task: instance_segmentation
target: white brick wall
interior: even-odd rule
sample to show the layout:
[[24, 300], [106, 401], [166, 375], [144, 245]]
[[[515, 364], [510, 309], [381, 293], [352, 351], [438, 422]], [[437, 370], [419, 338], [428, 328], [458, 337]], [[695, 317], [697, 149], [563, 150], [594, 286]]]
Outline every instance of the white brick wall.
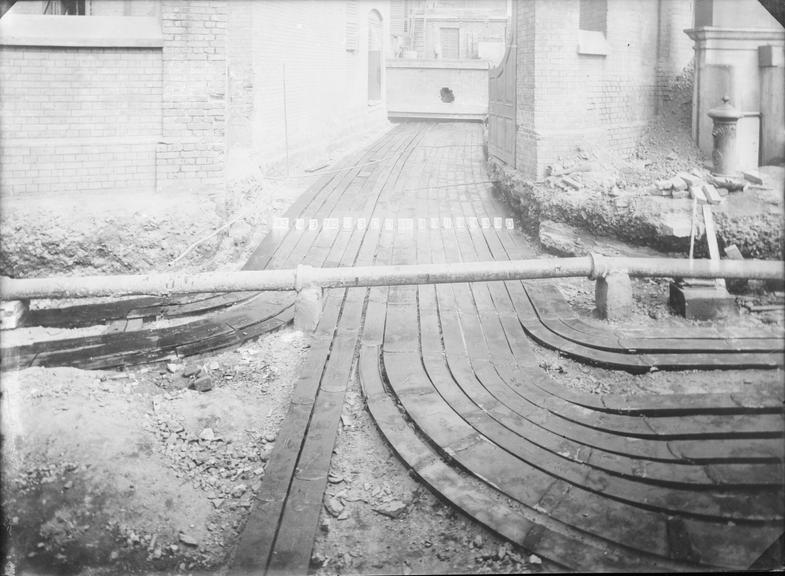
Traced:
[[[346, 2], [305, 2], [301, 0], [252, 2], [254, 77], [253, 143], [257, 159], [262, 165], [277, 160], [284, 156], [284, 111], [283, 66], [286, 65], [286, 106], [290, 152], [304, 151], [324, 143], [347, 137], [367, 126], [369, 122], [381, 122], [387, 117], [384, 105], [369, 106], [367, 95], [368, 12], [376, 9], [382, 16], [384, 47], [382, 62], [390, 54], [389, 39], [389, 6], [387, 2], [374, 0], [357, 2], [358, 46], [356, 51], [347, 51], [345, 44]], [[382, 95], [386, 91], [383, 78]]]
[[[582, 142], [610, 147], [624, 153], [632, 150], [643, 127], [656, 114], [658, 94], [674, 73], [676, 67], [684, 58], [684, 43], [681, 37], [671, 34], [665, 39], [660, 38], [658, 2], [652, 1], [607, 0], [607, 55], [588, 55], [578, 53], [579, 0], [524, 0], [518, 4], [518, 108], [519, 128], [517, 157], [519, 169], [533, 178], [542, 176], [546, 165], [563, 156], [575, 156], [576, 146]], [[689, 10], [665, 0], [666, 12], [661, 16], [667, 20], [669, 31], [689, 27]], [[669, 57], [662, 65], [664, 53]]]
[[172, 187], [213, 190], [223, 187], [226, 107], [226, 41], [227, 3], [223, 1], [179, 0], [166, 0], [161, 3], [161, 25], [164, 38], [162, 57], [163, 92], [162, 97], [162, 142], [157, 149], [157, 167], [158, 189], [164, 191]]
[[154, 188], [154, 144], [160, 133], [161, 78], [160, 51], [155, 49], [11, 47], [0, 47], [0, 192], [4, 194], [72, 192], [84, 189], [114, 191], [125, 191]]
[[368, 103], [368, 14], [377, 9], [383, 21], [384, 57], [389, 56], [389, 3], [383, 0], [357, 1], [358, 49], [347, 52], [345, 44], [346, 2], [223, 0], [172, 0], [107, 3], [94, 6], [114, 15], [128, 12], [159, 15], [163, 40], [163, 48], [80, 48], [21, 46], [0, 46], [0, 194], [56, 193], [98, 189], [113, 192], [183, 189], [218, 191], [225, 185], [226, 150], [239, 149], [262, 165], [279, 161], [285, 154], [282, 67], [287, 66], [287, 113], [290, 154], [318, 151], [386, 120], [385, 105]]

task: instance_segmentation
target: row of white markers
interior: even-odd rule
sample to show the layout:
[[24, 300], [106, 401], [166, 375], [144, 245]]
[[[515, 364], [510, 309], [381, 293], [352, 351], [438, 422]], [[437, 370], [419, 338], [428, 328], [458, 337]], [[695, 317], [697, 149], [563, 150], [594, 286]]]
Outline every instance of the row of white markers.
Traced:
[[362, 230], [368, 228], [377, 230], [382, 228], [387, 231], [403, 231], [449, 229], [502, 229], [513, 230], [515, 226], [512, 218], [492, 217], [458, 217], [452, 218], [448, 217], [412, 218], [372, 218], [368, 219], [364, 218], [345, 217], [341, 218], [311, 219], [300, 218], [294, 219], [281, 217], [273, 219], [273, 230], [317, 230], [321, 227], [325, 230], [351, 230], [355, 229]]

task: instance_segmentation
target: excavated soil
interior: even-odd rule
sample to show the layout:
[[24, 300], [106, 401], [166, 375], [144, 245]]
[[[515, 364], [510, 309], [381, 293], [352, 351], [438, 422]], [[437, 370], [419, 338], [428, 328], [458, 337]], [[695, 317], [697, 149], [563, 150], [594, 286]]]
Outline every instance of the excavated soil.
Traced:
[[[693, 142], [690, 134], [692, 86], [692, 70], [687, 68], [672, 84], [660, 105], [657, 116], [647, 126], [631, 154], [625, 155], [603, 146], [602, 142], [584, 142], [577, 144], [572, 154], [566, 154], [546, 169], [546, 177], [541, 181], [527, 180], [495, 159], [489, 161], [489, 171], [499, 194], [520, 217], [523, 226], [535, 235], [540, 222], [550, 220], [624, 240], [630, 243], [684, 256], [689, 253], [693, 202], [690, 198], [665, 197], [657, 184], [685, 172], [700, 176], [706, 182], [712, 182], [710, 164]], [[764, 185], [747, 182], [744, 190], [730, 191], [723, 203], [711, 205], [720, 249], [733, 243], [745, 258], [782, 259], [785, 252], [785, 209], [783, 193], [785, 170], [784, 166], [768, 166], [761, 169]], [[694, 248], [696, 257], [708, 257], [702, 206], [698, 204], [696, 222], [698, 239]]]

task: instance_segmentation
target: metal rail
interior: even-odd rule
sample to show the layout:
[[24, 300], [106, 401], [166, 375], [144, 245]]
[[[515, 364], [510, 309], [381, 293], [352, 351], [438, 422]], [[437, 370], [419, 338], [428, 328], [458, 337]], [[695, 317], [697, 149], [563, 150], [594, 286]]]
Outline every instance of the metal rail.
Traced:
[[69, 298], [138, 295], [160, 295], [215, 292], [300, 290], [304, 288], [330, 288], [384, 286], [569, 277], [602, 277], [611, 271], [623, 271], [633, 277], [713, 278], [737, 279], [785, 280], [785, 268], [782, 261], [742, 260], [694, 260], [682, 259], [605, 257], [594, 254], [583, 257], [502, 261], [335, 268], [315, 268], [300, 265], [296, 269], [185, 274], [158, 274], [111, 276], [59, 277], [28, 279], [0, 278], [0, 299], [5, 300], [26, 300], [40, 298]]

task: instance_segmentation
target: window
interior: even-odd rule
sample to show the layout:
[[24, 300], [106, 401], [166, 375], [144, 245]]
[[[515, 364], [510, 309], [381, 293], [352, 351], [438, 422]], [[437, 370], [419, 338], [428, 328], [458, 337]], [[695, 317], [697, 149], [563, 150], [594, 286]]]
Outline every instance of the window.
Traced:
[[607, 28], [607, 0], [579, 0], [579, 20], [578, 43], [578, 53], [588, 55], [606, 55], [608, 51], [608, 46], [606, 38]]
[[43, 14], [48, 15], [87, 15], [86, 8], [87, 0], [43, 0]]
[[439, 29], [439, 39], [441, 46], [441, 57], [449, 59], [458, 59], [460, 56], [460, 41], [459, 28], [449, 27], [443, 27]]
[[604, 35], [607, 30], [607, 0], [580, 0], [579, 29], [587, 31], [600, 32]]

